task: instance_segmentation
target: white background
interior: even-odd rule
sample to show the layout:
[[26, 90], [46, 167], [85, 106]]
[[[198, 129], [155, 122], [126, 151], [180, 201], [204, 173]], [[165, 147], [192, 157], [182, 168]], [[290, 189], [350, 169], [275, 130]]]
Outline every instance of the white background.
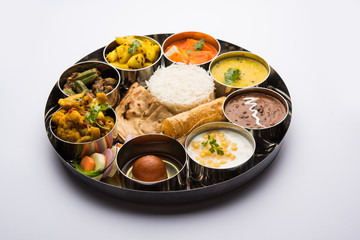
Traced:
[[[1, 168], [0, 227], [2, 239], [236, 239], [360, 239], [360, 159], [359, 155], [360, 113], [359, 75], [360, 37], [360, 1], [279, 1], [140, 1], [14, 1], [2, 4], [0, 17], [1, 31], [1, 91], [0, 98]], [[280, 75], [286, 83], [291, 94], [293, 106], [293, 119], [282, 150], [270, 168], [252, 183], [233, 192], [207, 202], [174, 207], [152, 207], [125, 202], [100, 194], [81, 183], [59, 161], [46, 136], [44, 124], [44, 110], [49, 93], [64, 70], [89, 53], [111, 42], [117, 36], [178, 32], [191, 30], [201, 31], [243, 47], [263, 57]]]

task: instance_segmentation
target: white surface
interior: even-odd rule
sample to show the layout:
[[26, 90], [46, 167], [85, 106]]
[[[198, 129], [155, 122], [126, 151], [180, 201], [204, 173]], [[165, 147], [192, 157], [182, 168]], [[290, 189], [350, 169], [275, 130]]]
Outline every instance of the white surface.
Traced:
[[[321, 239], [360, 239], [360, 205], [359, 168], [360, 100], [358, 67], [360, 50], [359, 17], [360, 1], [180, 1], [170, 6], [170, 1], [137, 1], [68, 1], [8, 1], [1, 11], [1, 101], [2, 105], [0, 130], [2, 135], [0, 219], [1, 239], [206, 239]], [[293, 119], [282, 150], [270, 168], [253, 183], [232, 193], [203, 204], [192, 204], [176, 208], [148, 207], [124, 202], [101, 195], [78, 182], [61, 164], [47, 139], [43, 119], [45, 104], [52, 88], [63, 71], [84, 56], [113, 40], [115, 36], [174, 32], [198, 30], [239, 45], [258, 54], [268, 61], [286, 82], [291, 94], [293, 105]]]

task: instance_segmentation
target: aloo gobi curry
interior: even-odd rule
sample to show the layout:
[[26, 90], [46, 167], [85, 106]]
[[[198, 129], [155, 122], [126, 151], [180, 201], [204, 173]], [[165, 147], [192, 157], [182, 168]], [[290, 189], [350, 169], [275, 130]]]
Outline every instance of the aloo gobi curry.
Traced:
[[95, 98], [85, 95], [85, 90], [83, 92], [63, 99], [59, 99], [58, 103], [61, 107], [61, 109], [55, 113], [52, 118], [52, 122], [56, 127], [54, 131], [57, 136], [64, 141], [81, 143], [82, 142], [89, 142], [100, 138], [108, 134], [114, 126], [115, 122], [113, 118], [109, 116], [106, 116], [106, 110], [111, 108], [107, 101], [106, 93], [97, 93]]

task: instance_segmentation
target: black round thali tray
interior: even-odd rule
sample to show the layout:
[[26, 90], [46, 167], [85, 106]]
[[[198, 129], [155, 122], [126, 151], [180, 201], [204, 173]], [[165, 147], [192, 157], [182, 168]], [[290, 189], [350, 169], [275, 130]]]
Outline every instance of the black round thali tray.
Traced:
[[[271, 72], [267, 82], [267, 88], [271, 89], [281, 94], [287, 102], [289, 107], [289, 113], [288, 120], [284, 126], [282, 133], [278, 138], [276, 143], [270, 148], [256, 154], [253, 166], [241, 174], [226, 181], [208, 186], [198, 188], [172, 191], [146, 191], [136, 190], [120, 187], [116, 181], [110, 182], [97, 181], [79, 172], [68, 162], [62, 158], [62, 153], [57, 150], [54, 144], [50, 141], [59, 157], [66, 168], [87, 185], [101, 193], [107, 194], [120, 199], [132, 202], [156, 204], [177, 204], [195, 202], [220, 196], [237, 188], [255, 178], [269, 166], [275, 158], [281, 149], [285, 135], [289, 127], [292, 113], [292, 105], [289, 92], [284, 82], [275, 70], [271, 67]], [[49, 124], [52, 115], [59, 107], [58, 100], [64, 96], [55, 82], [55, 84], [48, 98], [45, 108], [44, 120], [46, 130], [49, 140], [51, 140], [51, 134]], [[103, 55], [104, 47], [89, 54], [77, 62], [90, 61], [100, 61], [105, 62]], [[228, 42], [218, 39], [221, 46], [221, 54], [230, 51], [248, 51], [248, 50]], [[153, 34], [148, 36], [155, 39], [161, 44], [172, 34]]]

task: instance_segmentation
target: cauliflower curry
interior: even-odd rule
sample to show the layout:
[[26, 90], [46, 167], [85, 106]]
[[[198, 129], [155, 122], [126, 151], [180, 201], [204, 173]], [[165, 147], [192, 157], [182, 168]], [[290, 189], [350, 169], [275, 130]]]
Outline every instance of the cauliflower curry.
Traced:
[[107, 101], [105, 93], [96, 93], [96, 99], [89, 96], [85, 96], [85, 91], [79, 94], [73, 95], [64, 99], [60, 99], [58, 102], [61, 107], [61, 109], [53, 114], [52, 121], [56, 127], [54, 131], [57, 136], [63, 140], [70, 142], [86, 142], [93, 141], [102, 137], [109, 133], [109, 131], [113, 128], [115, 123], [113, 118], [105, 115], [107, 109], [111, 108]]

